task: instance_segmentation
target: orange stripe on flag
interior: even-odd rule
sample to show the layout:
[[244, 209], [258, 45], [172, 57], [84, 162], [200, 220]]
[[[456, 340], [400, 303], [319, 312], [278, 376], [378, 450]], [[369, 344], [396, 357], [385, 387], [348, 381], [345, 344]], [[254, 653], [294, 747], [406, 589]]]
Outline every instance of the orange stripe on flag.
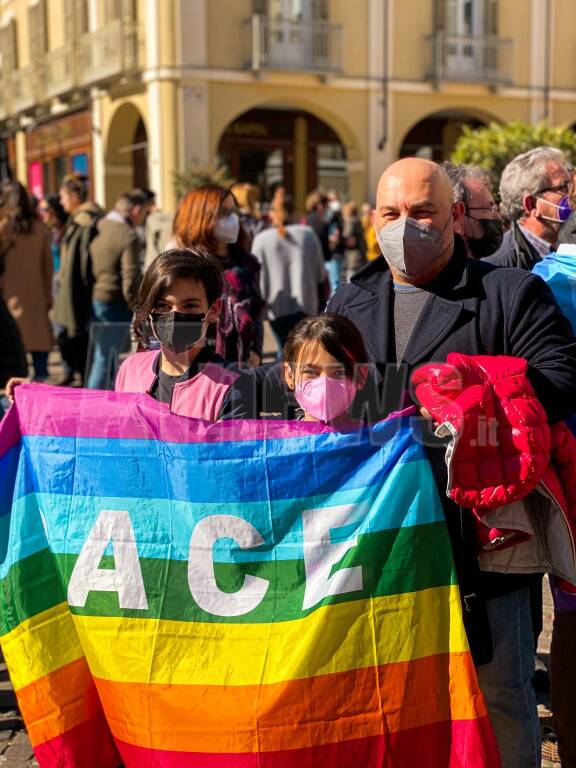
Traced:
[[96, 688], [85, 659], [80, 658], [52, 672], [17, 691], [18, 702], [32, 744], [37, 745], [59, 736], [94, 717], [102, 709]]
[[134, 745], [161, 750], [218, 753], [269, 751], [300, 748], [396, 732], [444, 720], [470, 720], [487, 714], [484, 702], [471, 694], [476, 688], [474, 667], [469, 652], [431, 656], [408, 662], [392, 663], [379, 668], [366, 668], [279, 683], [248, 686], [208, 686], [119, 683], [96, 678], [96, 685], [113, 734], [116, 738]]

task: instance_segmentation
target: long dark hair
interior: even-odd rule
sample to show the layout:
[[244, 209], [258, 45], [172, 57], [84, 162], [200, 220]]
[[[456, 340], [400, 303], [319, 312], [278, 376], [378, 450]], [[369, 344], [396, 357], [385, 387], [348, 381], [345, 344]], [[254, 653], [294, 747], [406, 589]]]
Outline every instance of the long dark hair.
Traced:
[[134, 331], [139, 341], [144, 347], [148, 347], [150, 332], [148, 319], [162, 297], [178, 279], [193, 279], [202, 284], [205, 290], [208, 304], [212, 305], [222, 294], [222, 276], [219, 261], [208, 252], [200, 249], [174, 249], [159, 254], [152, 262], [146, 271], [139, 289], [138, 301], [133, 324]]
[[13, 234], [16, 235], [29, 233], [32, 229], [33, 223], [37, 218], [34, 206], [26, 188], [18, 181], [5, 180], [2, 183], [0, 191], [0, 208], [7, 212], [11, 219], [11, 226]]
[[284, 361], [293, 368], [298, 362], [303, 346], [310, 342], [319, 345], [343, 365], [348, 377], [353, 378], [356, 365], [367, 363], [367, 356], [362, 337], [356, 326], [345, 316], [333, 313], [328, 313], [321, 315], [308, 317], [300, 321], [290, 333], [285, 344], [283, 352]]

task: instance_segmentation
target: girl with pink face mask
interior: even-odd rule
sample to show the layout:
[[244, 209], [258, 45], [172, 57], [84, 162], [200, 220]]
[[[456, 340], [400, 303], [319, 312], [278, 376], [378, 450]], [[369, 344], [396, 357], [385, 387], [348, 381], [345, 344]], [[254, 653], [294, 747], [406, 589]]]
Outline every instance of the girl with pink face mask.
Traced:
[[356, 424], [348, 412], [358, 390], [364, 386], [367, 374], [366, 353], [362, 338], [355, 325], [345, 317], [337, 314], [325, 314], [305, 318], [291, 332], [284, 347], [283, 375], [287, 385], [294, 393], [297, 401], [304, 413], [303, 421], [323, 422], [335, 427]]

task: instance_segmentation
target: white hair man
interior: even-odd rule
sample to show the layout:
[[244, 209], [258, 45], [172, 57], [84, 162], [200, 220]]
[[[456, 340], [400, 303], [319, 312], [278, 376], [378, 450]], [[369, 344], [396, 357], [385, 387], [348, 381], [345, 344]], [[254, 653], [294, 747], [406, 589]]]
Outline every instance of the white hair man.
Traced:
[[569, 218], [571, 212], [570, 193], [571, 179], [564, 154], [558, 149], [547, 147], [539, 147], [515, 157], [504, 169], [500, 183], [500, 192], [502, 215], [512, 224], [498, 251], [487, 259], [496, 266], [517, 267], [528, 270], [555, 249], [562, 224]]

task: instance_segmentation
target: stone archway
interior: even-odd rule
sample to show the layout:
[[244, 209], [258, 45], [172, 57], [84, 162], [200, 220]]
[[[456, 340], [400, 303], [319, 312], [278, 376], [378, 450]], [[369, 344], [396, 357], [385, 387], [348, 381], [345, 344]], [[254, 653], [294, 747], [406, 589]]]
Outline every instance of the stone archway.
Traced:
[[125, 102], [118, 107], [113, 116], [109, 127], [106, 145], [106, 160], [105, 189], [106, 205], [110, 207], [121, 194], [135, 187], [148, 187], [148, 134], [144, 120], [138, 108], [130, 102]]
[[293, 195], [297, 209], [302, 210], [305, 196], [317, 187], [326, 190], [335, 189], [343, 198], [349, 194], [348, 161], [346, 148], [337, 133], [328, 123], [306, 110], [295, 108], [272, 108], [262, 107], [248, 110], [229, 123], [222, 134], [218, 146], [218, 158], [229, 167], [231, 175], [241, 181], [249, 182], [258, 186], [263, 200], [270, 200], [276, 186], [284, 186]]
[[494, 119], [465, 109], [447, 109], [424, 117], [414, 125], [410, 129], [405, 135], [399, 148], [399, 157], [417, 156], [422, 157], [438, 162], [448, 160], [461, 133], [464, 125], [476, 128], [484, 126]]

